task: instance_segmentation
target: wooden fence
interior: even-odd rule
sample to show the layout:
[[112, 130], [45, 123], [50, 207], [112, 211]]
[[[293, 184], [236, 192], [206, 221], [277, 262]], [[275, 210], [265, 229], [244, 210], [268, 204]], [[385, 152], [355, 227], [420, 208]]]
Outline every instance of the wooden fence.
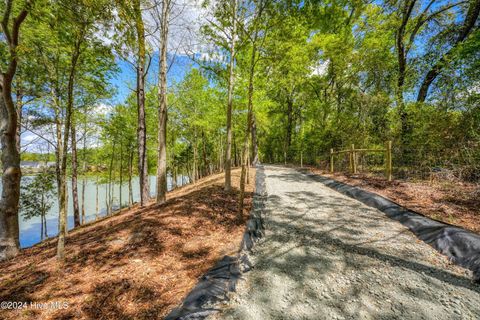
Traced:
[[353, 174], [357, 174], [357, 154], [364, 152], [381, 152], [385, 153], [385, 176], [388, 181], [392, 181], [392, 141], [386, 141], [384, 149], [356, 149], [353, 143], [350, 149], [337, 151], [333, 149], [330, 150], [330, 172], [334, 174], [334, 156], [340, 154], [348, 153], [349, 157], [350, 170]]

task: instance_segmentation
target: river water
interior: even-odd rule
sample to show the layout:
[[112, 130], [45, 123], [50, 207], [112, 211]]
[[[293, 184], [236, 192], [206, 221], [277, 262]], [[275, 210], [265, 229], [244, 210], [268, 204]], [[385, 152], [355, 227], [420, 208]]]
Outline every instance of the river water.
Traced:
[[[20, 245], [22, 248], [29, 247], [41, 241], [40, 232], [41, 228], [40, 217], [35, 217], [25, 221], [20, 211], [19, 217], [20, 239]], [[93, 221], [96, 216], [96, 199], [97, 187], [95, 178], [89, 178], [86, 183], [85, 196], [85, 206], [86, 222]], [[47, 220], [47, 231], [49, 237], [56, 236], [58, 232], [58, 203], [56, 197], [53, 200], [53, 206], [46, 216]], [[107, 184], [98, 184], [98, 205], [99, 211], [98, 216], [101, 217], [106, 215]], [[69, 180], [68, 184], [68, 229], [72, 229], [74, 224], [73, 215], [73, 208], [71, 188], [71, 183]], [[113, 210], [119, 208], [120, 191], [119, 184], [114, 184], [112, 193], [113, 195]], [[133, 201], [137, 202], [140, 198], [138, 177], [132, 179]], [[122, 184], [122, 202], [123, 206], [128, 205], [128, 183]], [[156, 176], [150, 176], [150, 188], [151, 196], [154, 196], [156, 191]], [[177, 183], [178, 187], [188, 182], [188, 177], [177, 176]], [[80, 209], [82, 204], [81, 200], [82, 184], [81, 178], [78, 183], [79, 201]], [[169, 175], [167, 182], [168, 191], [172, 189], [172, 179]], [[22, 178], [22, 180], [32, 178], [27, 176]]]

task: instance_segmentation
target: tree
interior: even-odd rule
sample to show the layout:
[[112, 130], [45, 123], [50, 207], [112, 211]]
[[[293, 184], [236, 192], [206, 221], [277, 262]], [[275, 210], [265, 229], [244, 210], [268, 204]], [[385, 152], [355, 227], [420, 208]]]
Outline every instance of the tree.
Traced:
[[202, 32], [205, 37], [219, 50], [223, 50], [228, 56], [228, 61], [227, 76], [223, 75], [223, 68], [218, 68], [218, 66], [203, 66], [215, 72], [217, 76], [225, 77], [227, 84], [226, 126], [225, 161], [224, 160], [225, 178], [225, 182], [224, 187], [225, 191], [230, 192], [232, 187], [231, 182], [232, 152], [233, 133], [232, 120], [232, 116], [234, 100], [235, 80], [235, 60], [238, 48], [237, 38], [238, 38], [237, 22], [239, 19], [238, 4], [237, 0], [224, 0], [216, 3], [211, 9], [213, 13], [212, 17], [208, 19], [208, 23], [203, 25]]
[[[247, 172], [246, 167], [248, 163], [248, 151], [249, 139], [253, 124], [253, 104], [255, 69], [257, 62], [257, 53], [258, 39], [261, 29], [266, 30], [265, 26], [261, 25], [262, 15], [268, 2], [269, 1], [261, 0], [257, 2], [252, 2], [252, 4], [255, 8], [254, 14], [250, 22], [249, 30], [245, 30], [251, 44], [251, 54], [249, 63], [248, 82], [248, 96], [247, 119], [242, 150], [241, 169], [240, 184], [239, 207], [239, 217], [243, 217], [244, 203], [245, 183]], [[263, 35], [265, 38], [265, 33]]]
[[97, 26], [95, 24], [107, 18], [110, 11], [107, 2], [100, 1], [93, 3], [88, 2], [84, 3], [83, 0], [78, 0], [78, 2], [69, 2], [69, 6], [65, 6], [66, 10], [65, 13], [72, 27], [70, 30], [71, 47], [67, 86], [67, 99], [65, 113], [65, 118], [63, 132], [63, 140], [61, 153], [59, 153], [60, 159], [59, 202], [59, 232], [57, 250], [57, 258], [62, 262], [65, 258], [64, 250], [65, 244], [65, 239], [67, 228], [67, 214], [66, 187], [67, 165], [68, 145], [70, 134], [72, 141], [72, 184], [74, 208], [74, 218], [76, 227], [80, 224], [80, 219], [78, 203], [77, 174], [77, 169], [78, 165], [76, 151], [76, 133], [75, 122], [71, 123], [74, 115], [74, 90], [78, 69], [81, 62], [81, 56], [85, 52], [86, 44], [97, 30]]
[[46, 216], [53, 205], [53, 198], [55, 195], [55, 175], [51, 172], [44, 170], [44, 171], [36, 175], [26, 185], [22, 185], [21, 190], [21, 199], [20, 206], [22, 214], [25, 220], [35, 217], [40, 217], [41, 225], [40, 235], [42, 240], [48, 237]]
[[233, 96], [235, 76], [234, 72], [235, 56], [236, 52], [235, 49], [237, 29], [236, 25], [237, 21], [237, 0], [231, 0], [231, 14], [230, 12], [232, 21], [231, 25], [230, 42], [230, 56], [229, 65], [228, 92], [226, 129], [227, 131], [225, 163], [225, 191], [231, 191], [231, 158], [232, 136], [232, 122]]
[[137, 140], [138, 168], [140, 191], [140, 205], [144, 207], [150, 198], [149, 189], [148, 168], [147, 145], [147, 134], [145, 104], [145, 80], [151, 60], [150, 58], [147, 66], [147, 52], [146, 33], [144, 19], [142, 15], [142, 1], [138, 0], [131, 0], [127, 1], [118, 1], [117, 6], [121, 20], [117, 24], [117, 30], [122, 33], [117, 42], [118, 49], [117, 50], [121, 55], [126, 56], [130, 55], [128, 51], [134, 52], [134, 65], [136, 73], [136, 85], [137, 109]]
[[420, 87], [417, 98], [417, 102], [424, 102], [427, 96], [430, 87], [447, 63], [454, 55], [455, 51], [460, 44], [467, 40], [469, 36], [475, 29], [475, 25], [478, 19], [480, 12], [480, 0], [470, 0], [468, 8], [463, 22], [454, 38], [455, 38], [451, 47], [446, 53], [442, 55], [426, 74]]
[[161, 13], [159, 18], [160, 24], [160, 31], [159, 70], [158, 98], [159, 102], [158, 113], [158, 134], [157, 169], [157, 192], [156, 199], [157, 203], [162, 203], [166, 201], [167, 183], [167, 145], [167, 106], [167, 55], [169, 31], [169, 17], [172, 4], [172, 0], [162, 0]]
[[[404, 92], [411, 88], [417, 77], [421, 78], [420, 74], [415, 73], [411, 64], [419, 59], [411, 58], [415, 51], [415, 47], [419, 38], [423, 41], [427, 39], [435, 42], [440, 41], [440, 47], [433, 46], [434, 50], [426, 50], [424, 57], [435, 56], [442, 51], [442, 47], [449, 46], [451, 47], [427, 72], [419, 87], [417, 101], [424, 102], [428, 93], [428, 89], [458, 45], [466, 39], [473, 29], [480, 10], [479, 0], [469, 1], [468, 9], [463, 24], [460, 28], [455, 27], [450, 29], [450, 25], [455, 22], [460, 14], [456, 10], [465, 5], [465, 1], [447, 1], [443, 3], [436, 0], [431, 0], [425, 3], [417, 0], [407, 0], [394, 3], [392, 10], [396, 11], [397, 18], [395, 40], [395, 48], [397, 56], [397, 74], [396, 101], [401, 124], [400, 138], [403, 149], [408, 144], [412, 130], [408, 125], [409, 121], [404, 98]], [[430, 25], [442, 21], [441, 25], [445, 26], [437, 33], [430, 31]], [[448, 35], [446, 39], [453, 37], [455, 39], [451, 45], [449, 40], [441, 39]]]
[[8, 58], [5, 64], [1, 66], [0, 85], [0, 131], [1, 151], [2, 173], [2, 196], [0, 202], [0, 260], [11, 258], [19, 252], [19, 241], [18, 212], [20, 189], [20, 182], [21, 176], [19, 151], [17, 147], [17, 138], [18, 114], [12, 96], [12, 83], [16, 72], [19, 59], [18, 51], [20, 30], [23, 23], [28, 14], [32, 4], [28, 1], [21, 5], [19, 10], [14, 0], [7, 0], [4, 6], [1, 8], [3, 12], [1, 23], [2, 39], [6, 42]]

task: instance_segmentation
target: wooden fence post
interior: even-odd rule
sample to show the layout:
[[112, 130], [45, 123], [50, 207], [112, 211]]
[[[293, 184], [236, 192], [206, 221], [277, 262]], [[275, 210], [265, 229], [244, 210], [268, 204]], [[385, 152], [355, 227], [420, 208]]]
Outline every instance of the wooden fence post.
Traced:
[[386, 144], [386, 158], [385, 156], [386, 162], [385, 173], [387, 181], [392, 181], [392, 141], [387, 141]]
[[356, 174], [357, 172], [356, 161], [356, 157], [355, 148], [354, 144], [351, 145], [350, 160], [351, 170], [353, 174]]
[[330, 173], [334, 173], [334, 161], [333, 148], [331, 148], [330, 151]]

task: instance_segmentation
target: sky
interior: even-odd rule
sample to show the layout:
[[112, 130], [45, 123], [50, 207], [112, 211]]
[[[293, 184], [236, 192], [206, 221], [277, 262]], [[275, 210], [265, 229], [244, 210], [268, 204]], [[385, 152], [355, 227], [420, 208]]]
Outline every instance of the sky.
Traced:
[[[194, 52], [200, 54], [203, 47], [199, 42], [198, 31], [201, 24], [205, 22], [205, 17], [209, 12], [203, 8], [194, 0], [178, 0], [172, 10], [171, 14], [168, 53], [168, 62], [170, 66], [167, 76], [168, 82], [168, 86], [181, 81], [191, 68], [197, 66], [186, 53], [191, 54]], [[131, 63], [118, 58], [116, 62], [119, 70], [118, 74], [114, 74], [110, 80], [110, 84], [116, 88], [116, 93], [112, 98], [99, 104], [98, 109], [99, 112], [106, 112], [115, 105], [124, 102], [128, 95], [132, 93], [136, 85], [136, 73], [134, 68]], [[33, 152], [46, 152], [45, 142], [36, 135], [27, 131], [22, 133], [21, 138], [22, 151]], [[155, 85], [158, 81], [159, 60], [157, 51], [153, 56], [146, 80], [146, 86]], [[155, 28], [155, 17], [151, 16], [151, 11], [145, 11], [144, 17], [147, 28]], [[153, 48], [157, 48], [156, 40], [152, 36], [148, 36], [146, 40]], [[109, 38], [104, 40], [109, 43]]]
[[[110, 84], [117, 89], [114, 96], [110, 99], [101, 104], [98, 108], [99, 112], [108, 112], [108, 109], [117, 104], [123, 103], [135, 87], [136, 83], [136, 72], [132, 65], [126, 61], [118, 59], [117, 64], [119, 72], [110, 79]], [[191, 68], [197, 66], [191, 58], [186, 55], [172, 54], [168, 56], [169, 68], [167, 76], [168, 86], [181, 81], [190, 70]], [[46, 152], [46, 147], [44, 142], [36, 135], [28, 131], [24, 131], [21, 136], [22, 151], [35, 152]], [[158, 72], [159, 66], [158, 55], [156, 52], [153, 56], [147, 77], [147, 87], [151, 85], [156, 85], [158, 81]]]
[[[110, 84], [115, 87], [117, 91], [115, 95], [111, 100], [112, 105], [124, 102], [126, 98], [132, 91], [136, 84], [136, 72], [130, 63], [122, 60], [118, 60], [117, 65], [119, 68], [119, 73], [111, 79]], [[168, 62], [171, 66], [167, 73], [168, 86], [181, 81], [191, 68], [197, 66], [187, 55], [169, 55]], [[157, 84], [158, 71], [159, 67], [158, 54], [154, 54], [148, 73], [147, 80], [147, 86]]]

